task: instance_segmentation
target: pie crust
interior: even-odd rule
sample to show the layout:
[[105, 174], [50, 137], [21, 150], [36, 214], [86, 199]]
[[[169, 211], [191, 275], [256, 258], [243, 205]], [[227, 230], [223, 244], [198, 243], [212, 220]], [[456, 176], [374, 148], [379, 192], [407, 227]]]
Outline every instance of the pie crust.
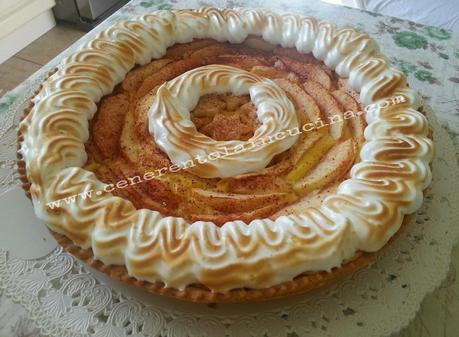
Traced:
[[[429, 164], [434, 153], [426, 118], [418, 111], [420, 104], [418, 97], [407, 85], [402, 73], [392, 68], [369, 37], [350, 28], [339, 29], [331, 24], [303, 16], [248, 9], [222, 10], [203, 8], [199, 10], [158, 11], [131, 21], [121, 22], [103, 32], [63, 62], [62, 66], [44, 82], [20, 126], [19, 135], [19, 171], [33, 202], [38, 217], [45, 221], [64, 247], [93, 266], [115, 278], [161, 294], [201, 302], [224, 302], [275, 298], [312, 289], [366, 265], [381, 251], [422, 203], [423, 191], [430, 184], [431, 174]], [[348, 82], [352, 89], [358, 91], [363, 104], [374, 104], [378, 107], [366, 113], [365, 142], [360, 152], [360, 162], [354, 165], [349, 178], [340, 184], [335, 194], [328, 196], [318, 208], [307, 208], [302, 215], [286, 215], [273, 219], [257, 219], [248, 224], [232, 220], [220, 228], [211, 223], [200, 221], [190, 224], [182, 218], [164, 217], [152, 210], [137, 210], [129, 201], [107, 193], [91, 199], [78, 200], [68, 208], [50, 209], [45, 205], [51, 200], [58, 200], [88, 189], [103, 190], [105, 186], [92, 173], [80, 168], [87, 162], [84, 144], [88, 138], [88, 121], [96, 111], [95, 103], [113, 90], [135, 64], [146, 64], [153, 58], [160, 58], [171, 44], [188, 42], [195, 38], [207, 38], [234, 43], [242, 43], [250, 35], [259, 35], [267, 42], [287, 48], [295, 47], [300, 53], [311, 53]], [[392, 106], [379, 105], [394, 96], [404, 96], [404, 101]]]

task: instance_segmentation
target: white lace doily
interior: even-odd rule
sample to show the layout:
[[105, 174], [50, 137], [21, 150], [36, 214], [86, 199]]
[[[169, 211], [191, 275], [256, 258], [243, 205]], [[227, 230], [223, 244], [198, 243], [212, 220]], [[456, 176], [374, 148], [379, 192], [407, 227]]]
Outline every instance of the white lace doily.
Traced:
[[[360, 271], [342, 281], [314, 292], [281, 300], [255, 304], [205, 305], [181, 302], [156, 296], [112, 281], [103, 275], [90, 269], [60, 248], [56, 248], [50, 253], [42, 257], [27, 259], [19, 258], [4, 248], [0, 250], [0, 291], [24, 306], [42, 334], [61, 337], [80, 336], [117, 337], [127, 336], [208, 337], [260, 337], [264, 336], [281, 337], [291, 334], [322, 336], [335, 336], [374, 337], [387, 336], [407, 325], [415, 315], [425, 295], [435, 289], [447, 275], [452, 247], [459, 235], [457, 220], [459, 216], [459, 173], [451, 140], [435, 118], [430, 114], [436, 145], [436, 156], [433, 164], [434, 178], [431, 188], [426, 194], [425, 204], [417, 214], [417, 218], [381, 258], [369, 268]], [[15, 152], [16, 130], [21, 103], [27, 102], [25, 96], [6, 113], [0, 131], [0, 194], [8, 198], [19, 185], [15, 171]], [[19, 240], [8, 237], [8, 226], [5, 240]], [[38, 223], [28, 223], [31, 229]], [[13, 242], [20, 246], [25, 242]], [[14, 218], [8, 220], [14, 224]]]

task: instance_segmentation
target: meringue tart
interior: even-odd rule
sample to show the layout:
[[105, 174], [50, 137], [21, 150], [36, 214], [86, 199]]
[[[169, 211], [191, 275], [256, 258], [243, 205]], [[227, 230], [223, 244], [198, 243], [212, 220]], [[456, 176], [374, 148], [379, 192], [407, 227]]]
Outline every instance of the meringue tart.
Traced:
[[155, 293], [198, 302], [231, 302], [272, 299], [313, 289], [367, 265], [390, 243], [422, 204], [423, 192], [430, 183], [433, 146], [417, 94], [407, 86], [405, 76], [391, 66], [368, 35], [302, 15], [278, 14], [263, 10], [202, 8], [198, 10], [157, 11], [132, 20], [120, 22], [102, 32], [62, 62], [37, 91], [20, 125], [18, 140], [18, 167], [25, 189], [32, 200], [37, 216], [45, 221], [62, 246], [85, 262], [117, 279]]

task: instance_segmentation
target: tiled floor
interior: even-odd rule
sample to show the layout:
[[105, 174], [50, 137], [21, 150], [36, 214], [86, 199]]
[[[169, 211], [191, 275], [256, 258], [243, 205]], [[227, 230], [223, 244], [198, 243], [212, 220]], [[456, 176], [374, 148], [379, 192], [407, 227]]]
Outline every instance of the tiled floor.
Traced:
[[15, 87], [31, 75], [54, 57], [64, 50], [86, 33], [71, 26], [59, 24], [36, 40], [12, 57], [0, 65], [0, 97], [4, 94]]

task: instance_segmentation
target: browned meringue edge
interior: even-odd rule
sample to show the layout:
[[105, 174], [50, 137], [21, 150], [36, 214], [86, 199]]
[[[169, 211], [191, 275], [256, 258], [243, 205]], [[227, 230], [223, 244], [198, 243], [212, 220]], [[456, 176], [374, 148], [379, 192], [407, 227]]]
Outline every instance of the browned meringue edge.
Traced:
[[[251, 9], [223, 10], [204, 8], [197, 10], [158, 11], [130, 21], [122, 21], [100, 33], [77, 52], [63, 61], [60, 69], [45, 82], [34, 100], [34, 107], [21, 123], [19, 132], [24, 136], [20, 152], [26, 164], [27, 179], [30, 183], [30, 193], [37, 216], [48, 224], [51, 230], [64, 235], [83, 249], [91, 248], [95, 257], [107, 265], [125, 265], [129, 274], [136, 279], [150, 282], [161, 281], [168, 287], [180, 289], [198, 282], [214, 292], [225, 292], [237, 288], [267, 288], [289, 280], [306, 271], [328, 271], [353, 257], [357, 251], [375, 252], [382, 248], [399, 229], [405, 215], [415, 212], [422, 203], [424, 189], [430, 184], [431, 176], [429, 165], [433, 155], [433, 143], [428, 137], [429, 128], [426, 118], [416, 110], [420, 105], [417, 95], [407, 87], [403, 73], [390, 67], [371, 38], [350, 28], [337, 29], [334, 25], [308, 17]], [[364, 104], [378, 103], [393, 96], [404, 95], [406, 103], [375, 109], [367, 115], [366, 141], [360, 153], [361, 161], [352, 168], [349, 179], [340, 184], [336, 194], [328, 197], [318, 209], [306, 209], [303, 215], [282, 216], [275, 220], [259, 219], [247, 224], [237, 221], [229, 222], [220, 228], [211, 223], [199, 221], [191, 224], [180, 218], [163, 217], [157, 212], [149, 210], [136, 210], [131, 202], [107, 193], [88, 199], [79, 199], [67, 206], [50, 210], [45, 203], [80, 193], [88, 189], [103, 190], [104, 185], [93, 173], [80, 168], [86, 161], [84, 145], [88, 138], [88, 120], [96, 111], [96, 103], [114, 87], [136, 63], [144, 64], [163, 55], [167, 47], [175, 43], [188, 42], [193, 38], [209, 37], [221, 41], [242, 42], [248, 34], [261, 35], [266, 41], [314, 55], [344, 78], [348, 78], [350, 86], [359, 93]]]

